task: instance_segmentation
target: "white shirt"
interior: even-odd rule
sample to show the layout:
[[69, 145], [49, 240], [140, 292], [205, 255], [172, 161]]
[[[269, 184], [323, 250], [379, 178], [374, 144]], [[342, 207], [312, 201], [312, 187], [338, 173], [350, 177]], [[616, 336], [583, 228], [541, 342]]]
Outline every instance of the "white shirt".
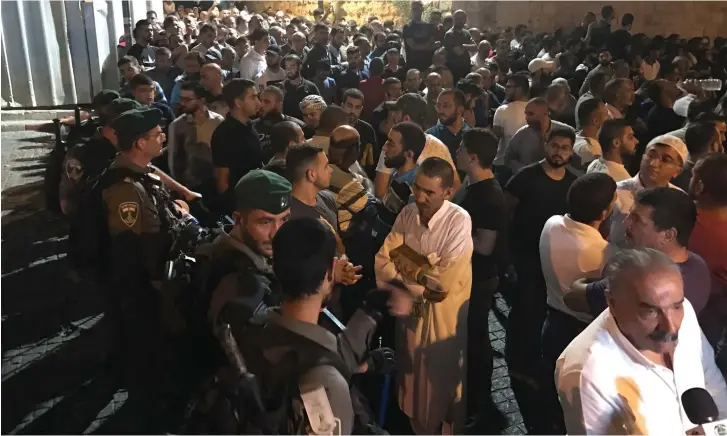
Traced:
[[255, 77], [255, 82], [258, 87], [259, 91], [261, 92], [267, 87], [269, 82], [281, 82], [286, 79], [286, 73], [283, 68], [279, 68], [277, 72], [272, 71], [266, 67], [266, 69]]
[[505, 151], [511, 139], [519, 129], [527, 124], [525, 114], [526, 101], [514, 101], [500, 106], [496, 110], [493, 121], [493, 125], [502, 127], [503, 131], [503, 135], [500, 139], [496, 157], [494, 161], [494, 165], [504, 165], [504, 157]]
[[487, 67], [488, 62], [488, 58], [481, 58], [477, 52], [476, 54], [471, 57], [471, 61], [473, 65], [474, 65], [476, 69]]
[[[422, 152], [417, 160], [417, 165], [421, 164], [426, 159], [430, 157], [438, 157], [447, 161], [453, 168], [456, 172], [456, 168], [448, 148], [437, 138], [429, 134], [425, 134], [426, 138], [425, 145]], [[387, 168], [384, 163], [386, 154], [382, 151], [375, 171], [387, 174], [391, 174], [393, 168]]]
[[[612, 214], [610, 218], [611, 222], [609, 237], [609, 241], [619, 247], [624, 247], [626, 242], [625, 237], [625, 227], [623, 223], [624, 219], [628, 216], [635, 202], [635, 197], [637, 193], [645, 188], [640, 181], [639, 174], [631, 178], [617, 182], [617, 196]], [[682, 190], [674, 185], [669, 183], [670, 188]]]
[[624, 165], [619, 163], [607, 160], [601, 156], [591, 162], [587, 169], [587, 173], [606, 173], [610, 176], [617, 182], [623, 181], [632, 177], [626, 169]]
[[548, 219], [542, 231], [539, 244], [541, 263], [547, 290], [547, 304], [551, 307], [584, 322], [590, 322], [593, 318], [592, 314], [576, 312], [566, 306], [563, 298], [565, 294], [569, 292], [573, 282], [579, 279], [588, 278], [599, 278], [606, 259], [608, 243], [601, 235], [597, 229], [572, 219], [568, 216], [555, 215]]
[[585, 137], [578, 134], [573, 149], [573, 153], [580, 157], [581, 167], [585, 168], [596, 158], [603, 155], [600, 143], [594, 138]]
[[722, 418], [727, 417], [727, 386], [715, 363], [713, 350], [702, 333], [691, 304], [684, 300], [684, 315], [674, 356], [673, 371], [654, 364], [643, 356], [620, 331], [609, 309], [600, 314], [563, 352], [556, 363], [555, 379], [565, 419], [568, 434], [586, 434], [590, 435], [617, 434], [683, 435], [686, 431], [697, 426], [687, 418], [681, 403], [681, 394], [688, 389], [698, 387], [706, 389], [713, 397]]
[[251, 50], [241, 59], [239, 68], [240, 74], [240, 78], [254, 80], [256, 77], [267, 69], [267, 64], [265, 58], [265, 56], [258, 53], [254, 50]]

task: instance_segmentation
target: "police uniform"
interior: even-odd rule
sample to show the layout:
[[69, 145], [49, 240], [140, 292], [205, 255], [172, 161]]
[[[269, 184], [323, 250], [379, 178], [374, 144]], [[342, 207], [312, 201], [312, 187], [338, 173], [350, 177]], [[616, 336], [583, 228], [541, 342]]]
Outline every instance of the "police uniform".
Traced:
[[109, 169], [123, 168], [130, 172], [130, 176], [110, 185], [102, 192], [111, 244], [110, 248], [112, 269], [109, 298], [110, 306], [109, 314], [117, 333], [121, 348], [121, 355], [129, 393], [129, 402], [141, 404], [137, 413], [139, 429], [132, 426], [131, 431], [153, 432], [152, 427], [162, 421], [160, 410], [162, 393], [166, 387], [166, 376], [165, 359], [168, 354], [168, 345], [163, 338], [159, 317], [158, 284], [161, 279], [165, 257], [169, 250], [171, 241], [165, 221], [168, 212], [163, 204], [150, 191], [154, 189], [163, 189], [149, 166], [140, 166], [132, 162], [124, 153], [137, 139], [159, 125], [162, 115], [159, 110], [143, 108], [126, 111], [114, 120], [113, 125], [121, 152], [112, 162]]
[[[80, 192], [86, 181], [100, 175], [109, 165], [114, 158], [117, 152], [116, 146], [110, 141], [99, 133], [86, 143], [81, 143], [69, 149], [64, 159], [62, 166], [59, 194], [62, 209], [65, 215], [71, 217], [77, 210]], [[103, 123], [110, 122], [123, 112], [133, 109], [138, 109], [143, 106], [134, 100], [121, 98], [117, 98], [105, 105]]]

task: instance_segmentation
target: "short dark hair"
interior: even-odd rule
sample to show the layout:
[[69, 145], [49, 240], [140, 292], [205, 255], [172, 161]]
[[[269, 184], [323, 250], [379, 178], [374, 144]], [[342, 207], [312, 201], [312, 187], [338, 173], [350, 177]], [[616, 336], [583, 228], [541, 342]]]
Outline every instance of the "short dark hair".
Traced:
[[593, 90], [592, 89], [602, 85], [606, 80], [607, 77], [605, 73], [601, 72], [596, 72], [591, 75], [591, 76], [589, 80], [588, 85], [589, 90]]
[[249, 43], [249, 41], [247, 37], [243, 35], [238, 37], [237, 37], [235, 41], [235, 45], [242, 43]]
[[476, 127], [465, 131], [462, 136], [462, 143], [467, 152], [477, 156], [479, 164], [482, 168], [491, 168], [497, 153], [498, 145], [499, 140], [490, 129]]
[[608, 18], [613, 16], [614, 12], [614, 8], [610, 5], [606, 5], [602, 7], [601, 12], [601, 16], [604, 18]]
[[613, 141], [622, 135], [625, 128], [630, 126], [629, 122], [624, 119], [610, 119], [605, 121], [599, 130], [598, 135], [598, 141], [604, 154], [610, 153], [613, 148]]
[[292, 61], [296, 63], [299, 68], [302, 64], [302, 61], [300, 57], [294, 54], [287, 54], [282, 60], [282, 64], [280, 65], [285, 66], [287, 61], [288, 62]]
[[222, 92], [223, 99], [231, 109], [235, 107], [235, 100], [243, 96], [248, 89], [255, 89], [255, 84], [252, 80], [236, 78], [224, 85]]
[[204, 24], [200, 29], [199, 33], [200, 35], [208, 32], [217, 32], [217, 28], [214, 26], [210, 24]]
[[297, 124], [291, 121], [282, 121], [275, 124], [271, 132], [270, 139], [270, 147], [274, 153], [281, 153], [287, 150], [291, 141], [295, 141], [298, 137]]
[[389, 77], [385, 79], [383, 83], [384, 87], [388, 89], [389, 86], [396, 84], [401, 84], [401, 82], [398, 78], [394, 77]]
[[353, 55], [357, 53], [360, 53], [360, 47], [359, 47], [355, 45], [351, 45], [347, 47], [346, 51], [346, 55], [349, 56]]
[[[150, 26], [151, 24], [148, 20], [144, 19], [137, 21], [133, 30], [132, 33], [135, 39], [137, 36], [138, 29], [144, 26]], [[149, 11], [152, 12], [154, 11]]]
[[284, 93], [282, 89], [278, 86], [273, 85], [269, 85], [261, 92], [264, 93], [271, 93], [275, 94], [279, 102], [282, 102], [284, 97]]
[[257, 27], [248, 37], [248, 38], [251, 44], [255, 44], [258, 41], [264, 38], [268, 38], [270, 36], [269, 35], [268, 31], [263, 28]]
[[123, 66], [124, 65], [129, 64], [133, 66], [140, 66], [139, 62], [138, 62], [137, 58], [127, 55], [126, 56], [122, 56], [117, 63], [117, 67], [119, 68]]
[[365, 101], [365, 98], [363, 92], [356, 88], [349, 88], [344, 92], [342, 102], [345, 103], [347, 98], [352, 98], [358, 100]]
[[347, 123], [348, 121], [348, 116], [344, 110], [340, 106], [334, 105], [328, 105], [321, 113], [318, 129], [325, 132], [331, 133], [336, 128]]
[[446, 189], [452, 187], [454, 183], [454, 171], [450, 163], [443, 159], [438, 157], [429, 157], [422, 162], [417, 169], [417, 173], [420, 173], [430, 178], [440, 178], [442, 187]]
[[698, 160], [693, 169], [693, 177], [703, 182], [704, 192], [717, 204], [723, 206], [727, 206], [727, 154], [721, 153], [709, 153]]
[[154, 82], [148, 75], [141, 73], [134, 76], [129, 82], [129, 88], [133, 90], [134, 89], [140, 86], [154, 86]]
[[159, 47], [154, 50], [155, 51], [155, 55], [158, 57], [162, 56], [171, 57], [171, 51], [166, 47]]
[[602, 219], [603, 211], [607, 211], [614, 198], [615, 193], [617, 188], [616, 183], [612, 177], [605, 173], [589, 173], [575, 180], [567, 192], [568, 214], [573, 220], [586, 224]]
[[426, 135], [420, 126], [410, 121], [405, 121], [394, 125], [391, 130], [398, 132], [402, 135], [402, 143], [403, 151], [410, 151], [414, 153], [413, 160], [416, 162], [421, 154], [426, 143]]
[[595, 98], [591, 98], [582, 102], [579, 107], [577, 115], [581, 128], [589, 124], [592, 115], [600, 106], [602, 104], [601, 101]]
[[376, 76], [382, 74], [382, 73], [384, 69], [384, 63], [382, 59], [380, 58], [374, 58], [370, 60], [369, 67], [369, 72], [370, 76]]
[[323, 153], [323, 149], [319, 147], [306, 143], [305, 144], [297, 145], [289, 148], [286, 158], [286, 165], [291, 182], [297, 182], [305, 176], [305, 167], [315, 161], [319, 153]]
[[182, 82], [180, 86], [180, 90], [189, 91], [193, 91], [197, 98], [203, 98], [207, 99], [209, 97], [209, 93], [205, 87], [198, 81], [193, 81], [187, 80]]
[[516, 87], [521, 89], [523, 93], [527, 96], [530, 90], [530, 85], [528, 76], [525, 74], [514, 73], [516, 74], [511, 74], [507, 76], [507, 81], [513, 81]]
[[673, 228], [677, 233], [676, 239], [680, 246], [684, 247], [688, 246], [690, 236], [696, 222], [697, 214], [696, 206], [692, 200], [687, 194], [680, 190], [668, 187], [661, 187], [657, 188], [649, 188], [638, 192], [635, 199], [636, 203], [643, 205], [653, 207], [651, 218], [659, 232]]
[[546, 141], [550, 141], [553, 138], [557, 137], [569, 139], [571, 141], [571, 145], [574, 145], [576, 137], [575, 133], [572, 129], [560, 127], [554, 127], [548, 133], [546, 137]]
[[460, 107], [464, 108], [466, 103], [466, 98], [464, 93], [459, 89], [445, 89], [440, 92], [439, 96], [450, 94], [452, 94], [454, 99], [455, 105], [456, 107]]
[[621, 88], [625, 84], [630, 82], [632, 83], [630, 79], [624, 78], [614, 78], [606, 83], [604, 90], [603, 98], [605, 102], [613, 101]]
[[630, 25], [632, 25], [634, 21], [634, 15], [630, 13], [625, 13], [622, 18], [621, 23], [623, 26]]
[[312, 30], [313, 30], [314, 33], [319, 31], [324, 30], [328, 32], [329, 30], [328, 26], [322, 23], [318, 23], [314, 25]]
[[318, 220], [307, 217], [290, 220], [282, 225], [273, 239], [273, 270], [282, 290], [283, 299], [297, 301], [315, 295], [328, 274], [332, 274], [333, 261], [336, 254], [336, 240], [332, 230]]
[[189, 52], [184, 56], [184, 60], [193, 59], [201, 66], [205, 64], [206, 62], [202, 53], [198, 52]]
[[685, 135], [685, 141], [690, 157], [697, 157], [708, 152], [711, 145], [717, 133], [715, 123], [711, 122], [701, 122], [687, 128]]

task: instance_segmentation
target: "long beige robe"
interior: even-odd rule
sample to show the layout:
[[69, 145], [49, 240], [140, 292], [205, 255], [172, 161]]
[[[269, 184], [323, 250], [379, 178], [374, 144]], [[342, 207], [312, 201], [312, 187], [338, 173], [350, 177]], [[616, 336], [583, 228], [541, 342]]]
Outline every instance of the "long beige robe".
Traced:
[[425, 227], [420, 223], [418, 211], [414, 203], [403, 208], [375, 260], [376, 279], [380, 285], [394, 279], [402, 280], [414, 295], [420, 296], [425, 292], [422, 286], [402, 276], [391, 259], [390, 252], [404, 243], [420, 254], [426, 256], [433, 267], [428, 275], [440, 283], [440, 287], [448, 294], [442, 302], [425, 302], [421, 318], [412, 317], [400, 318], [397, 323], [397, 363], [399, 379], [399, 403], [402, 410], [410, 418], [415, 431], [420, 434], [433, 434], [441, 432], [442, 423], [448, 423], [445, 428], [461, 429], [466, 414], [462, 393], [465, 377], [466, 345], [466, 320], [472, 280], [471, 261], [473, 246], [471, 235], [471, 219], [465, 210], [447, 201]]

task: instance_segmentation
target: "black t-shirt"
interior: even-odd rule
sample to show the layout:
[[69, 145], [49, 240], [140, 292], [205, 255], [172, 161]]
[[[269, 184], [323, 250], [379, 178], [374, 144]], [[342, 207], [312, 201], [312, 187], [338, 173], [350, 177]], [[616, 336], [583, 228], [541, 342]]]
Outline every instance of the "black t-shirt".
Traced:
[[[251, 121], [245, 124], [239, 121], [230, 114], [225, 119], [215, 130], [211, 138], [211, 145], [212, 161], [216, 168], [229, 168], [228, 192], [232, 191], [239, 180], [251, 170], [261, 168], [263, 165], [261, 148], [259, 136]], [[229, 203], [228, 208], [233, 206]]]
[[576, 180], [577, 176], [566, 169], [566, 173], [562, 180], [555, 180], [549, 177], [538, 161], [524, 167], [512, 177], [504, 189], [519, 200], [514, 215], [510, 230], [510, 239], [516, 255], [531, 255], [539, 253], [539, 242], [541, 233], [545, 223], [549, 218], [555, 215], [563, 215], [567, 213], [567, 193], [572, 183]]
[[492, 230], [497, 232], [495, 247], [492, 254], [487, 256], [473, 252], [472, 261], [473, 281], [480, 281], [493, 278], [498, 276], [498, 265], [504, 261], [508, 214], [506, 206], [504, 194], [497, 180], [493, 178], [474, 183], [467, 186], [464, 197], [459, 203], [471, 216], [473, 239], [478, 229]]
[[273, 119], [260, 117], [252, 121], [254, 127], [259, 137], [262, 153], [262, 162], [269, 162], [275, 153], [271, 148], [271, 136], [274, 126], [280, 122], [289, 121], [299, 125], [302, 130], [305, 126], [304, 122], [296, 118], [285, 115], [280, 115], [280, 117]]
[[627, 54], [626, 48], [631, 45], [631, 34], [625, 29], [619, 29], [614, 31], [610, 34], [609, 41], [609, 48], [614, 60], [615, 59], [624, 59]]
[[402, 83], [403, 84], [406, 80], [407, 70], [401, 67], [398, 68], [396, 72], [392, 71], [388, 66], [384, 69], [382, 76], [385, 80], [386, 78], [393, 77], [399, 79]]
[[650, 109], [646, 118], [646, 122], [649, 136], [652, 138], [681, 128], [684, 124], [684, 118], [675, 113], [673, 109], [662, 106], [657, 104]]
[[283, 101], [283, 113], [288, 116], [302, 119], [303, 117], [299, 105], [303, 98], [309, 95], [320, 95], [320, 91], [314, 83], [303, 78], [300, 85], [295, 85], [287, 80], [283, 82], [285, 94]]
[[[455, 29], [453, 28], [446, 32], [446, 33], [442, 44], [447, 53], [447, 66], [451, 69], [466, 69], [470, 68], [471, 62], [471, 57], [467, 49], [464, 49], [463, 45], [473, 43], [471, 36], [468, 30], [464, 29]], [[452, 50], [456, 47], [460, 47], [463, 49], [463, 53], [459, 55]]]
[[423, 72], [428, 68], [432, 61], [434, 50], [429, 50], [419, 51], [411, 49], [406, 40], [412, 38], [416, 44], [423, 44], [435, 38], [435, 32], [436, 28], [433, 24], [424, 22], [412, 22], [407, 24], [403, 28], [403, 36], [406, 53], [407, 62], [410, 68], [415, 68]]

